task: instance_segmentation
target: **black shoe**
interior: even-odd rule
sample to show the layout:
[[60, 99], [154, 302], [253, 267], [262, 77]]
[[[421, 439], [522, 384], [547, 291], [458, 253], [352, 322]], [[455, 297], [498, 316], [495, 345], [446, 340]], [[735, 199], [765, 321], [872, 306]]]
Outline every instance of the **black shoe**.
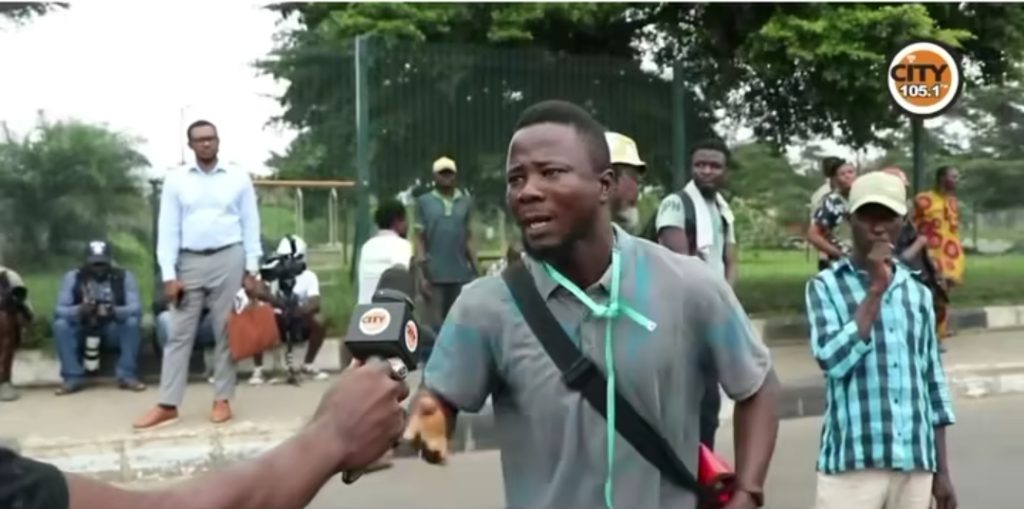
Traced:
[[55, 396], [63, 396], [73, 394], [80, 391], [84, 388], [84, 384], [80, 382], [78, 383], [74, 383], [64, 382], [55, 392]]
[[121, 390], [125, 390], [133, 392], [141, 392], [146, 390], [147, 386], [136, 379], [125, 379], [118, 381], [118, 386]]

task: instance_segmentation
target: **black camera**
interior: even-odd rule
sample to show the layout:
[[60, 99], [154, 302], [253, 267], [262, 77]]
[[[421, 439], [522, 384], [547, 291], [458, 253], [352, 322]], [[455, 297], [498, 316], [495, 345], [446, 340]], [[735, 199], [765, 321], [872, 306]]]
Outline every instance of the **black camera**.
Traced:
[[91, 327], [101, 327], [110, 321], [114, 319], [114, 296], [111, 288], [109, 284], [105, 284], [108, 280], [104, 278], [90, 275], [83, 286], [83, 301], [92, 304], [92, 311], [87, 318], [86, 323]]
[[289, 255], [276, 255], [266, 259], [260, 267], [260, 274], [262, 281], [271, 282], [277, 281], [283, 293], [290, 293], [295, 283], [295, 279], [306, 270], [307, 266], [303, 258]]

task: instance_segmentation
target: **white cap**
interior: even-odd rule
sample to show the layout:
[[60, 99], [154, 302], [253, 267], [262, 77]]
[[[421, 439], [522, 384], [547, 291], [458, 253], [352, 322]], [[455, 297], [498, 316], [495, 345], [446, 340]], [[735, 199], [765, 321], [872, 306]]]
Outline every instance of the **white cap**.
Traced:
[[305, 257], [307, 250], [307, 245], [301, 238], [295, 235], [286, 235], [280, 242], [277, 249], [277, 254], [282, 255], [298, 256]]
[[622, 134], [608, 131], [605, 135], [608, 145], [612, 164], [623, 164], [645, 169], [646, 165], [640, 158], [637, 146], [634, 140]]
[[900, 216], [904, 216], [907, 212], [906, 195], [906, 188], [903, 182], [899, 177], [888, 172], [876, 171], [860, 176], [854, 182], [849, 193], [850, 213], [854, 212], [861, 207], [870, 203], [878, 204], [890, 209]]

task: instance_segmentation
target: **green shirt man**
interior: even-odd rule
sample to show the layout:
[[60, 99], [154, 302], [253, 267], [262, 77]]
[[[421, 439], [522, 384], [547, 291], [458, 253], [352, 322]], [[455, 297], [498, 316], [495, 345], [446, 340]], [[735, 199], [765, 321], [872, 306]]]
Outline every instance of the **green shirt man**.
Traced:
[[426, 279], [430, 285], [431, 299], [439, 313], [440, 320], [444, 319], [463, 286], [474, 279], [477, 273], [475, 256], [470, 244], [470, 214], [472, 199], [468, 193], [456, 187], [457, 165], [451, 158], [442, 157], [433, 164], [435, 188], [419, 197], [416, 202], [416, 226], [419, 242], [419, 251], [426, 259]]

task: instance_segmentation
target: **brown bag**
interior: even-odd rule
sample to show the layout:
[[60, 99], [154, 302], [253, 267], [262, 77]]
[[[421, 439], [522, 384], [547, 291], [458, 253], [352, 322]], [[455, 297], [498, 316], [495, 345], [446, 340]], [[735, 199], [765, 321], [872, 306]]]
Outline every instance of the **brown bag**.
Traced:
[[264, 303], [256, 301], [251, 301], [239, 310], [233, 309], [230, 313], [228, 324], [228, 342], [232, 357], [235, 362], [248, 358], [272, 349], [280, 343], [280, 335], [273, 307]]

